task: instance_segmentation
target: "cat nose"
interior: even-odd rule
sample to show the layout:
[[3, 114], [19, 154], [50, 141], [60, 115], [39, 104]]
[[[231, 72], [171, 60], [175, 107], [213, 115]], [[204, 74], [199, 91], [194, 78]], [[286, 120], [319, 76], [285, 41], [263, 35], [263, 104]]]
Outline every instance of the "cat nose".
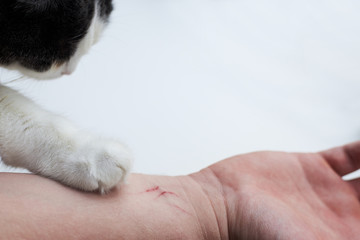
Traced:
[[70, 75], [71, 73], [71, 72], [67, 70], [63, 70], [65, 71], [62, 71], [61, 75]]
[[68, 75], [72, 74], [73, 70], [68, 67], [68, 65], [66, 65], [61, 72], [62, 75]]
[[65, 64], [62, 69], [61, 74], [62, 75], [69, 75], [73, 73], [75, 69], [74, 65], [69, 63], [69, 62]]

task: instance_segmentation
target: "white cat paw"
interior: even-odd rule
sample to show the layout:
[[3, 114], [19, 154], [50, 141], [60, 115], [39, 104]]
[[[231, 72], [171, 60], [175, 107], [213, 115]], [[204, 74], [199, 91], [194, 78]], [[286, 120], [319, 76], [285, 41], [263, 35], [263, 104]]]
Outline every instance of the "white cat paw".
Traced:
[[125, 182], [131, 168], [132, 162], [132, 157], [128, 150], [122, 145], [116, 142], [111, 141], [97, 140], [82, 149], [82, 155], [88, 159], [84, 159], [87, 164], [83, 166], [82, 170], [86, 176], [84, 182], [75, 187], [88, 191], [93, 191], [97, 190], [103, 193], [107, 192], [118, 184]]
[[81, 144], [75, 147], [76, 151], [64, 157], [63, 161], [58, 162], [58, 169], [50, 173], [44, 174], [44, 172], [40, 173], [61, 182], [74, 188], [86, 191], [98, 191], [103, 194], [107, 192], [117, 185], [126, 181], [126, 179], [131, 169], [132, 161], [132, 157], [128, 150], [122, 145], [114, 141], [95, 139], [97, 140], [86, 141], [86, 144]]

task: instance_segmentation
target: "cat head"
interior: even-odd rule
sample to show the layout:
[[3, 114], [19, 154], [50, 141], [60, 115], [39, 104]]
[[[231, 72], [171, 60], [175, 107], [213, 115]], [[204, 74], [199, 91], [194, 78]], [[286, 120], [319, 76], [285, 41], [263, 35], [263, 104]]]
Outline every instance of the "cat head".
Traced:
[[107, 22], [112, 9], [112, 4], [111, 0], [0, 0], [0, 66], [10, 69], [15, 69], [27, 76], [38, 79], [50, 79], [59, 77], [65, 74], [69, 74], [74, 71], [80, 59], [98, 39]]

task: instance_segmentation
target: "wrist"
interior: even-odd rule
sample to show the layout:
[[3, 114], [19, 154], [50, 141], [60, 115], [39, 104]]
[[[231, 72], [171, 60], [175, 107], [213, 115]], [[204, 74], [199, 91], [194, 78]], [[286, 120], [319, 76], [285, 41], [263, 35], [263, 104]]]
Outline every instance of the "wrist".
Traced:
[[[192, 191], [197, 192], [198, 197], [202, 199], [201, 201], [193, 201], [197, 212], [201, 213], [203, 220], [199, 220], [207, 224], [203, 226], [203, 231], [207, 234], [205, 239], [229, 239], [228, 228], [227, 205], [222, 185], [217, 177], [212, 170], [208, 167], [196, 173], [190, 175], [190, 178], [196, 183], [197, 187], [192, 187], [194, 188], [188, 191]], [[212, 235], [212, 238], [207, 237]], [[197, 194], [193, 194], [194, 196]]]

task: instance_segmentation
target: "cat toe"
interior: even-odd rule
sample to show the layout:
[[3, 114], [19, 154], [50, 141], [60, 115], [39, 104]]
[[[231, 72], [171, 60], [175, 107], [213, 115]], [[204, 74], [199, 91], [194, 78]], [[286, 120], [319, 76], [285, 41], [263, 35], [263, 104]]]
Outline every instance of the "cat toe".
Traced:
[[83, 145], [74, 153], [68, 156], [68, 162], [63, 167], [63, 171], [59, 172], [59, 174], [54, 175], [54, 172], [46, 175], [67, 185], [80, 190], [87, 191], [98, 191], [102, 194], [106, 193], [119, 184], [124, 183], [130, 171], [132, 163], [132, 157], [129, 151], [122, 145], [114, 141], [107, 141], [97, 139], [80, 145]]
[[94, 161], [92, 170], [92, 174], [98, 183], [98, 189], [102, 194], [107, 192], [118, 184], [125, 182], [131, 167], [132, 158], [128, 151], [122, 146], [118, 144], [111, 143], [105, 146], [105, 150], [98, 155]]

